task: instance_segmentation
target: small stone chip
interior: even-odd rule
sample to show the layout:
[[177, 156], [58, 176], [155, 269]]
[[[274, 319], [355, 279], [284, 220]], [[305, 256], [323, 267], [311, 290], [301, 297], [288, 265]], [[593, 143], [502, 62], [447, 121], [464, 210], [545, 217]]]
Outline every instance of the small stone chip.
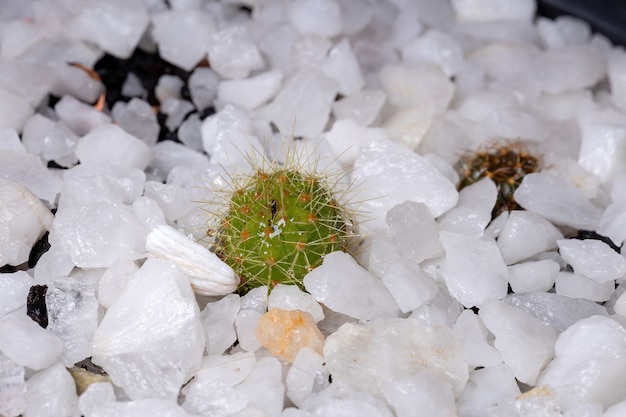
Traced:
[[321, 354], [324, 341], [324, 337], [316, 325], [312, 317], [309, 313], [298, 310], [283, 310], [278, 308], [274, 308], [263, 314], [259, 320], [255, 334], [260, 344], [271, 352], [274, 356], [283, 361], [291, 363], [295, 360], [296, 356], [302, 347], [306, 347], [310, 348], [316, 352]]
[[48, 288], [46, 285], [35, 285], [30, 288], [27, 298], [27, 315], [44, 329], [48, 327], [48, 316], [45, 296]]

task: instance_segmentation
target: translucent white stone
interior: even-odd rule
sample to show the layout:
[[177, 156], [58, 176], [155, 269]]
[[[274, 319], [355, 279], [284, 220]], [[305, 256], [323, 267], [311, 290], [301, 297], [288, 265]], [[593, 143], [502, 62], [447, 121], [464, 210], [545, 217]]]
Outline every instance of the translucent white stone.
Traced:
[[556, 279], [555, 286], [556, 294], [572, 298], [601, 302], [606, 301], [611, 297], [615, 289], [615, 282], [609, 281], [599, 283], [585, 276], [574, 273], [564, 271], [559, 273]]
[[344, 119], [351, 119], [363, 126], [368, 126], [377, 118], [386, 100], [386, 96], [382, 91], [376, 90], [362, 90], [354, 93], [334, 102], [332, 107], [335, 118], [339, 120]]
[[27, 383], [26, 396], [27, 406], [23, 416], [33, 416], [50, 417], [78, 415], [78, 401], [76, 393], [76, 385], [71, 375], [60, 362], [58, 362], [51, 367], [37, 373], [28, 379]]
[[167, 221], [172, 222], [186, 215], [199, 205], [193, 202], [193, 198], [190, 191], [177, 186], [167, 184], [163, 184], [159, 181], [147, 181], [145, 184], [145, 196], [155, 201], [163, 212]]
[[432, 126], [434, 119], [434, 114], [432, 109], [428, 107], [419, 106], [405, 109], [398, 112], [386, 119], [383, 125], [390, 137], [393, 141], [402, 144], [411, 150], [415, 150], [420, 144]]
[[198, 110], [203, 110], [212, 105], [217, 93], [219, 80], [216, 74], [210, 68], [198, 67], [191, 74], [188, 81], [188, 85], [193, 102]]
[[181, 142], [186, 146], [191, 149], [203, 151], [201, 129], [202, 123], [198, 114], [191, 114], [187, 119], [182, 122], [178, 130], [178, 135]]
[[473, 367], [489, 367], [496, 366], [502, 363], [502, 357], [499, 351], [493, 347], [493, 339], [480, 317], [470, 310], [464, 310], [459, 316], [454, 326], [454, 331], [462, 340], [466, 351], [468, 364]]
[[36, 114], [28, 120], [24, 126], [22, 137], [23, 144], [28, 151], [37, 155], [46, 161], [55, 161], [64, 166], [72, 166], [78, 161], [73, 152], [78, 141], [78, 136], [73, 132], [62, 122], [55, 122], [39, 114]]
[[393, 298], [382, 282], [357, 264], [350, 255], [343, 252], [333, 252], [325, 256], [322, 265], [307, 274], [303, 280], [306, 290], [318, 301], [334, 311], [341, 313], [360, 320], [369, 320], [380, 317], [396, 317], [398, 308]]
[[238, 339], [234, 329], [234, 322], [240, 307], [240, 300], [238, 295], [234, 294], [230, 294], [217, 301], [208, 303], [201, 313], [201, 318], [204, 330], [205, 330], [206, 348], [208, 355], [220, 355]]
[[134, 214], [132, 208], [124, 204], [103, 202], [79, 207], [74, 207], [57, 212], [49, 238], [50, 243], [68, 253], [76, 266], [88, 268], [109, 266], [119, 258], [135, 260], [146, 255], [144, 245], [147, 232]]
[[165, 415], [169, 417], [190, 417], [190, 414], [175, 402], [169, 399], [152, 398], [133, 401], [106, 402], [95, 409], [93, 414], [84, 417], [133, 417], [155, 415]]
[[188, 147], [172, 141], [162, 141], [153, 146], [152, 149], [154, 156], [150, 163], [150, 167], [157, 170], [160, 176], [167, 178], [172, 169], [178, 166], [185, 166], [190, 168], [195, 167], [202, 167], [209, 164], [209, 158], [205, 155]]
[[84, 135], [91, 131], [97, 127], [111, 122], [111, 117], [80, 101], [69, 95], [64, 95], [56, 104], [54, 108], [57, 115], [70, 129], [78, 135]]
[[254, 310], [246, 309], [242, 307], [235, 320], [235, 327], [237, 335], [237, 339], [242, 349], [249, 352], [253, 352], [260, 348], [261, 346], [255, 335], [255, 332], [262, 313]]
[[236, 390], [248, 398], [248, 407], [260, 411], [259, 416], [278, 416], [284, 406], [284, 397], [285, 389], [282, 380], [282, 368], [280, 363], [276, 358], [266, 357], [258, 360], [251, 372], [243, 382], [236, 386]]
[[495, 335], [494, 345], [502, 355], [504, 361], [511, 369], [518, 380], [533, 387], [540, 372], [552, 358], [554, 354], [554, 345], [557, 339], [557, 332], [545, 325], [538, 319], [514, 307], [510, 306], [499, 300], [492, 299], [480, 306], [479, 315], [488, 329]]
[[616, 104], [622, 109], [626, 109], [626, 99], [624, 99], [626, 92], [626, 54], [624, 51], [614, 50], [611, 54], [610, 60], [608, 62], [608, 77], [610, 84], [612, 97]]
[[[378, 395], [385, 392], [387, 385], [400, 378], [407, 377], [426, 370], [436, 378], [451, 385], [455, 397], [462, 391], [468, 376], [468, 367], [461, 342], [453, 332], [445, 326], [428, 327], [415, 319], [399, 319], [377, 320], [366, 324], [357, 324], [347, 323], [327, 338], [324, 348], [324, 355], [328, 369], [333, 377], [333, 381], [343, 382], [356, 389], [362, 390]], [[380, 361], [380, 357], [386, 357], [387, 361]]]
[[463, 52], [460, 44], [452, 37], [442, 32], [433, 30], [429, 30], [422, 35], [404, 46], [401, 51], [403, 62], [410, 65], [426, 62], [430, 62], [439, 66], [447, 76], [454, 76], [460, 71], [464, 61]]
[[291, 285], [277, 284], [272, 290], [268, 298], [268, 310], [275, 308], [278, 308], [284, 310], [299, 310], [309, 313], [316, 323], [324, 319], [324, 315], [321, 307], [313, 298], [311, 294], [301, 291], [297, 286]]
[[323, 0], [319, 1], [313, 0], [296, 0], [290, 4], [289, 11], [289, 18], [291, 23], [300, 33], [307, 34], [314, 34], [330, 38], [340, 34], [343, 28], [341, 12], [340, 8], [336, 1], [332, 0]]
[[198, 369], [204, 349], [205, 343], [198, 307], [186, 277], [177, 267], [168, 261], [148, 259], [134, 276], [117, 302], [108, 309], [93, 338], [93, 361], [102, 367], [111, 377], [115, 384], [121, 387], [132, 399], [153, 398], [166, 398], [171, 400], [176, 399], [181, 386], [191, 373]]
[[[52, 64], [48, 64], [48, 68], [55, 76], [56, 81], [52, 88], [51, 94], [63, 98], [66, 96], [74, 98], [81, 101], [82, 106], [78, 106], [81, 110], [85, 110], [91, 116], [92, 121], [96, 121], [100, 118], [107, 118], [108, 116], [85, 103], [94, 103], [104, 91], [104, 86], [102, 82], [90, 77], [87, 71], [72, 65], [68, 65], [65, 61]], [[80, 58], [74, 54], [70, 54], [67, 58], [74, 62], [81, 62], [85, 65], [89, 66], [82, 57]], [[89, 48], [90, 51], [99, 50], [99, 48]], [[66, 51], [57, 51], [57, 53], [62, 54]], [[79, 45], [87, 46], [81, 42], [78, 42]]]
[[21, 184], [0, 178], [0, 264], [19, 265], [27, 261], [33, 246], [44, 233], [51, 228], [54, 217], [48, 208], [27, 188]]
[[599, 283], [603, 283], [621, 278], [626, 274], [626, 259], [615, 252], [612, 248], [602, 241], [590, 239], [583, 240], [573, 239], [558, 240], [559, 251], [564, 260], [570, 264], [576, 273], [583, 275]]
[[486, 410], [490, 410], [496, 404], [502, 403], [520, 395], [520, 390], [517, 382], [510, 368], [505, 363], [497, 366], [487, 367], [473, 371], [466, 385], [465, 389], [457, 401], [457, 412], [461, 415], [471, 417], [479, 417], [484, 416]]
[[36, 196], [41, 199], [46, 201], [50, 206], [54, 205], [58, 191], [61, 187], [62, 181], [47, 168], [43, 164], [40, 158], [27, 152], [20, 151], [0, 150], [0, 178], [17, 183], [20, 183], [25, 186]]
[[289, 58], [290, 66], [293, 72], [308, 66], [312, 66], [318, 68], [325, 62], [328, 52], [332, 47], [333, 44], [331, 40], [321, 36], [312, 34], [308, 34], [300, 37], [294, 41], [293, 45], [291, 46], [292, 54]]
[[435, 114], [443, 112], [448, 106], [454, 94], [454, 85], [437, 65], [424, 63], [413, 66], [390, 64], [384, 67], [378, 75], [381, 85], [387, 96], [389, 103], [400, 108], [420, 107], [431, 110]]
[[603, 213], [597, 232], [602, 235], [608, 237], [619, 247], [626, 239], [626, 203], [622, 202], [609, 205]]
[[551, 289], [560, 271], [560, 265], [556, 262], [546, 258], [545, 260], [521, 263], [509, 267], [509, 284], [514, 292], [519, 293], [538, 291], [547, 291]]
[[[7, 128], [0, 131], [0, 149], [12, 151], [27, 151], [21, 140], [15, 129]], [[35, 152], [29, 151], [33, 154]], [[35, 116], [34, 117], [28, 120], [32, 120]]]
[[159, 225], [166, 224], [165, 216], [156, 201], [146, 196], [142, 196], [133, 203], [132, 206], [133, 212], [140, 221], [145, 226], [146, 230], [150, 230]]
[[85, 278], [62, 277], [54, 280], [53, 285], [49, 287], [46, 296], [46, 300], [49, 322], [48, 330], [59, 338], [63, 343], [64, 347], [62, 357], [64, 363], [68, 368], [91, 355], [91, 342], [98, 323], [98, 303], [96, 299], [94, 285]]
[[230, 79], [237, 79], [246, 78], [251, 71], [263, 69], [265, 65], [263, 58], [245, 26], [234, 25], [223, 29], [213, 34], [208, 45], [208, 54], [212, 70], [222, 77]]
[[556, 227], [539, 215], [526, 211], [514, 210], [510, 214], [499, 234], [497, 243], [503, 258], [508, 265], [515, 263], [521, 260], [529, 258], [539, 253], [556, 248], [558, 239], [562, 239], [563, 235]]
[[55, 362], [60, 356], [63, 350], [63, 344], [56, 336], [41, 327], [29, 317], [25, 315], [22, 311], [20, 311], [0, 317], [0, 351], [17, 364], [25, 366], [34, 370], [39, 370], [47, 368]]
[[[128, 72], [126, 79], [122, 85], [121, 90], [122, 95], [126, 97], [138, 98], [143, 99], [147, 99], [148, 94], [143, 85], [140, 78], [132, 72]], [[120, 101], [115, 104], [121, 103]]]
[[123, 130], [144, 142], [147, 145], [151, 146], [156, 144], [160, 128], [158, 124], [156, 116], [152, 108], [147, 101], [137, 98], [133, 98], [127, 104], [120, 101], [115, 103], [111, 112], [115, 121]]
[[506, 295], [508, 286], [508, 271], [498, 248], [493, 240], [484, 240], [447, 232], [441, 232], [441, 241], [446, 253], [446, 257], [442, 267], [442, 273], [450, 294], [466, 307], [478, 306], [491, 298], [500, 299]]
[[127, 166], [108, 164], [81, 164], [63, 172], [64, 183], [62, 187], [58, 205], [58, 209], [62, 211], [68, 208], [81, 206], [99, 202], [117, 202], [127, 204], [131, 204], [139, 198], [143, 191], [146, 175], [139, 169]]
[[533, 18], [537, 7], [534, 1], [529, 0], [517, 1], [513, 3], [503, 0], [452, 0], [452, 5], [459, 21], [479, 21], [502, 20], [518, 20], [526, 22], [530, 22]]
[[331, 107], [337, 92], [337, 84], [317, 69], [312, 67], [303, 67], [284, 83], [274, 100], [269, 106], [268, 113], [271, 120], [284, 135], [305, 136], [315, 137], [322, 132], [329, 118]]
[[229, 103], [251, 110], [269, 101], [277, 92], [281, 84], [283, 76], [281, 72], [276, 70], [271, 70], [243, 80], [225, 80], [219, 83], [217, 95], [219, 100], [224, 102]]
[[416, 410], [427, 415], [443, 417], [456, 414], [456, 408], [454, 395], [452, 389], [451, 384], [438, 378], [427, 371], [421, 371], [413, 375], [406, 376], [392, 380], [385, 388], [384, 393], [385, 397], [394, 409], [397, 416], [407, 416], [414, 415]]
[[32, 107], [25, 99], [10, 92], [0, 87], [0, 129], [12, 128], [20, 132], [26, 121], [32, 116], [34, 112]]
[[113, 161], [118, 164], [137, 168], [141, 170], [146, 168], [152, 157], [152, 152], [146, 144], [123, 130], [118, 126], [111, 124], [104, 124], [94, 129], [80, 139], [76, 147], [76, 155], [82, 163], [109, 163]]
[[581, 46], [572, 46], [543, 52], [537, 58], [534, 64], [535, 71], [534, 75], [539, 82], [543, 91], [551, 93], [557, 93], [576, 90], [592, 86], [606, 76], [606, 65], [597, 52], [591, 46], [585, 45]]
[[185, 116], [194, 110], [193, 105], [189, 101], [171, 97], [167, 97], [161, 104], [160, 111], [167, 116], [166, 118], [165, 125], [169, 131], [175, 131], [183, 120]]
[[17, 271], [13, 273], [0, 274], [0, 317], [1, 317], [25, 305], [30, 288], [33, 284], [33, 279], [24, 271]]
[[344, 95], [348, 95], [357, 92], [364, 86], [365, 82], [356, 58], [347, 39], [343, 39], [330, 50], [326, 59], [321, 67], [324, 74], [335, 81], [338, 87], [338, 92]]
[[144, 3], [127, 2], [123, 0], [93, 0], [85, 3], [77, 17], [72, 20], [67, 30], [73, 36], [84, 41], [94, 43], [107, 52], [119, 58], [128, 58], [136, 47], [142, 35], [148, 26], [149, 22], [149, 16]]
[[18, 59], [12, 59], [0, 58], [0, 72], [3, 75], [0, 81], [0, 88], [1, 88], [25, 100], [34, 108], [38, 106], [50, 91], [54, 82], [54, 75], [43, 66], [22, 61]]
[[332, 128], [327, 132], [324, 135], [339, 163], [346, 167], [351, 166], [356, 159], [359, 146], [366, 144], [373, 141], [384, 141], [389, 139], [387, 132], [381, 128], [369, 128], [361, 126], [355, 121], [351, 119], [337, 120], [333, 123]]
[[287, 415], [283, 415], [283, 417], [305, 417], [311, 415], [331, 415], [339, 409], [348, 415], [363, 416], [391, 417], [394, 415], [392, 411], [380, 396], [376, 396], [364, 391], [352, 388], [346, 384], [339, 382], [334, 382], [321, 391], [313, 394], [303, 404], [298, 411], [303, 414]]
[[521, 184], [514, 194], [515, 200], [524, 208], [558, 225], [566, 225], [579, 229], [594, 230], [598, 225], [602, 214], [601, 210], [590, 202], [578, 188], [563, 179], [547, 173], [533, 173], [525, 176]]
[[323, 380], [328, 378], [328, 372], [324, 365], [324, 358], [318, 353], [309, 348], [304, 347], [300, 350], [287, 374], [285, 382], [288, 397], [295, 405], [300, 406], [304, 401], [313, 391], [316, 385], [321, 385]]
[[134, 261], [128, 260], [117, 260], [104, 272], [100, 279], [97, 292], [99, 304], [108, 309], [117, 301], [126, 288], [131, 278], [136, 272], [138, 268]]
[[115, 402], [114, 388], [110, 382], [97, 382], [89, 385], [85, 391], [81, 395], [78, 400], [78, 406], [80, 411], [85, 417], [89, 417], [100, 411], [99, 408]]
[[[176, 65], [185, 70], [189, 71], [206, 57], [208, 44], [212, 35], [216, 30], [216, 25], [213, 18], [209, 13], [199, 10], [172, 10], [154, 15], [152, 19], [152, 35], [159, 47], [159, 52], [163, 59]], [[180, 47], [181, 43], [185, 44], [184, 48]]]
[[459, 201], [456, 207], [441, 216], [438, 222], [441, 230], [462, 234], [478, 238], [482, 235], [485, 228], [491, 220], [491, 213], [497, 198], [497, 190], [494, 182], [490, 178], [485, 178], [463, 189], [459, 192]]
[[597, 316], [593, 316], [580, 321], [570, 327], [559, 336], [555, 346], [556, 356], [538, 378], [537, 385], [548, 385], [557, 392], [562, 407], [565, 411], [585, 403], [594, 402], [600, 402], [606, 408], [620, 401], [624, 398], [626, 388], [620, 381], [626, 369], [626, 330], [616, 322], [608, 318]]
[[566, 120], [575, 118], [580, 110], [592, 102], [592, 96], [589, 90], [577, 90], [573, 91], [556, 94], [543, 93], [538, 99], [538, 103], [545, 115], [554, 120]]
[[0, 415], [11, 417], [21, 415], [27, 406], [25, 397], [26, 391], [26, 385], [24, 376], [25, 372], [24, 367], [16, 364], [4, 355], [0, 354], [0, 400]]
[[267, 311], [268, 299], [268, 294], [269, 292], [267, 286], [260, 286], [252, 289], [240, 299], [241, 305], [241, 310], [253, 310], [261, 314]]
[[433, 217], [437, 217], [456, 205], [458, 198], [458, 193], [455, 186], [447, 179], [429, 162], [424, 158], [399, 145], [388, 142], [374, 142], [360, 147], [353, 169], [352, 176], [356, 183], [362, 184], [354, 199], [363, 201], [358, 208], [371, 220], [362, 225], [365, 232], [371, 231], [378, 227], [385, 227], [384, 219], [388, 211], [397, 204], [408, 200], [420, 202], [427, 205]]

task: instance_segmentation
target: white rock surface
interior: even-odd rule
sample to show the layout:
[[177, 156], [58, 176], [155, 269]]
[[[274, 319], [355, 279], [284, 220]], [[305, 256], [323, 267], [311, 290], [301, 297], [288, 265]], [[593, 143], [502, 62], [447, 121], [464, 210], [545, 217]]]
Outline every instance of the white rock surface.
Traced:
[[510, 368], [504, 364], [478, 369], [472, 372], [466, 386], [464, 391], [457, 401], [457, 412], [461, 415], [469, 417], [483, 417], [488, 410], [492, 410], [495, 404], [503, 403], [520, 395], [520, 390], [512, 372]]
[[17, 272], [0, 274], [0, 317], [5, 315], [25, 305], [30, 288], [33, 284], [33, 279], [24, 271], [15, 271]]
[[251, 309], [244, 309], [242, 305], [240, 310], [235, 319], [235, 327], [239, 344], [244, 351], [253, 352], [260, 348], [261, 346], [255, 335], [255, 332], [262, 313]]
[[268, 298], [268, 311], [274, 308], [279, 308], [283, 310], [297, 310], [309, 313], [316, 323], [324, 319], [324, 314], [321, 307], [310, 294], [302, 291], [296, 285], [291, 285], [277, 284], [272, 290]]
[[280, 87], [282, 82], [283, 76], [281, 72], [276, 70], [271, 70], [243, 80], [225, 80], [219, 83], [217, 94], [217, 98], [221, 101], [245, 108], [251, 110], [256, 108], [270, 100], [276, 94]]
[[115, 397], [113, 385], [109, 382], [97, 382], [89, 385], [82, 395], [79, 397], [78, 406], [80, 411], [85, 417], [89, 417], [115, 402]]
[[446, 232], [441, 232], [441, 242], [447, 254], [442, 266], [442, 272], [449, 293], [467, 308], [481, 305], [491, 298], [500, 299], [506, 295], [508, 286], [508, 270], [494, 241], [473, 238], [462, 235]]
[[382, 91], [376, 90], [361, 90], [334, 102], [332, 106], [334, 117], [339, 120], [344, 119], [351, 119], [363, 126], [368, 126], [377, 118], [386, 100], [386, 96]]
[[626, 203], [622, 202], [618, 202], [610, 205], [605, 210], [599, 224], [597, 231], [601, 235], [609, 237], [613, 243], [619, 246], [626, 240]]
[[199, 367], [205, 344], [204, 335], [197, 304], [187, 280], [183, 273], [173, 264], [165, 260], [149, 259], [137, 272], [120, 298], [106, 313], [94, 335], [93, 344], [93, 361], [102, 367], [111, 377], [115, 384], [121, 387], [133, 399], [155, 398], [176, 399], [183, 382]]
[[498, 192], [494, 182], [487, 177], [463, 189], [459, 193], [459, 200], [457, 206], [441, 216], [438, 223], [440, 229], [450, 232], [462, 234], [478, 238], [482, 236], [484, 230], [491, 220], [491, 213], [496, 202]]
[[12, 128], [20, 132], [26, 121], [32, 116], [34, 112], [32, 107], [25, 99], [10, 92], [0, 87], [0, 129]]
[[266, 357], [258, 360], [250, 373], [243, 382], [236, 386], [236, 390], [248, 398], [248, 408], [256, 410], [259, 416], [278, 416], [284, 406], [284, 398], [285, 388], [282, 382], [282, 369], [281, 364], [276, 358], [270, 357]]
[[65, 95], [55, 104], [54, 109], [61, 121], [65, 123], [73, 132], [80, 136], [85, 135], [97, 127], [111, 122], [111, 117], [89, 105], [78, 100], [70, 95]]
[[0, 179], [0, 264], [19, 265], [27, 261], [33, 246], [44, 233], [51, 228], [54, 217], [48, 208], [31, 192], [24, 185], [11, 181]]
[[213, 34], [208, 45], [208, 56], [213, 70], [223, 78], [236, 79], [246, 78], [251, 71], [260, 70], [264, 68], [265, 64], [262, 56], [256, 45], [250, 36], [245, 26], [239, 26], [235, 25], [221, 30]]
[[370, 231], [376, 227], [384, 226], [384, 219], [388, 210], [397, 204], [409, 200], [423, 203], [427, 205], [433, 217], [437, 217], [456, 205], [458, 198], [458, 193], [455, 186], [447, 179], [429, 162], [424, 158], [399, 145], [388, 142], [374, 142], [360, 148], [353, 168], [352, 177], [357, 184], [362, 184], [355, 197], [356, 201], [363, 200], [359, 207], [371, 221], [362, 225], [365, 232]]
[[157, 121], [156, 115], [148, 102], [138, 98], [132, 98], [128, 103], [116, 102], [111, 111], [114, 121], [125, 131], [151, 147], [156, 144], [160, 128]]
[[[152, 17], [152, 34], [159, 47], [159, 53], [163, 59], [189, 71], [199, 62], [207, 56], [207, 46], [216, 30], [216, 24], [213, 18], [209, 13], [199, 10], [172, 10], [157, 14]], [[180, 47], [181, 40], [185, 42], [185, 48]]]
[[606, 408], [622, 400], [625, 394], [626, 387], [620, 382], [626, 369], [626, 330], [616, 322], [608, 318], [597, 316], [592, 316], [573, 325], [560, 335], [555, 346], [555, 358], [542, 373], [537, 381], [538, 385], [549, 385], [558, 394], [561, 405], [564, 411], [589, 402], [599, 402]]
[[[327, 338], [324, 347], [324, 355], [327, 366], [334, 380], [345, 383], [356, 389], [364, 390], [378, 396], [384, 392], [392, 381], [411, 376], [421, 371], [427, 371], [442, 383], [450, 384], [454, 396], [459, 396], [468, 378], [467, 364], [461, 342], [451, 330], [443, 326], [428, 327], [415, 319], [400, 319], [376, 320], [367, 324], [357, 324], [347, 323]], [[381, 355], [389, 359], [385, 361], [380, 361]]]
[[339, 42], [329, 51], [326, 59], [321, 68], [325, 75], [334, 80], [337, 84], [339, 94], [348, 95], [358, 92], [364, 86], [365, 82], [357, 60], [352, 50], [350, 43], [346, 38]]
[[451, 384], [438, 378], [427, 371], [421, 371], [416, 374], [395, 379], [390, 382], [385, 388], [384, 396], [395, 410], [397, 416], [402, 417], [407, 417], [415, 414], [416, 410], [427, 415], [435, 417], [444, 417], [456, 414], [456, 407], [454, 395]]
[[298, 353], [286, 377], [285, 383], [286, 393], [290, 400], [295, 404], [299, 406], [316, 390], [325, 384], [329, 374], [325, 367], [323, 356], [308, 347], [303, 347]]
[[55, 122], [39, 114], [36, 114], [28, 120], [24, 126], [22, 137], [22, 142], [26, 150], [39, 156], [45, 161], [55, 161], [63, 166], [72, 166], [78, 161], [73, 152], [78, 141], [78, 136], [73, 132], [61, 121]]
[[610, 83], [612, 97], [615, 103], [622, 109], [626, 109], [626, 99], [624, 98], [626, 94], [626, 53], [623, 51], [614, 51], [611, 56], [608, 63], [608, 79]]
[[240, 300], [238, 295], [234, 294], [230, 294], [217, 301], [208, 303], [202, 311], [200, 316], [203, 326], [205, 332], [206, 348], [208, 355], [221, 355], [238, 339], [234, 329], [234, 322], [240, 307]]
[[49, 235], [49, 242], [53, 245], [57, 245], [69, 254], [76, 266], [88, 268], [101, 267], [108, 267], [118, 259], [127, 259], [134, 260], [145, 256], [145, 237], [147, 233], [143, 225], [136, 217], [131, 207], [123, 204], [102, 202], [78, 207], [74, 207], [58, 212]]
[[58, 360], [63, 350], [63, 344], [55, 335], [41, 327], [21, 311], [20, 311], [0, 317], [0, 351], [15, 363], [36, 370], [41, 370], [47, 368]]
[[600, 57], [597, 51], [587, 44], [580, 46], [571, 46], [543, 52], [536, 59], [534, 65], [536, 69], [536, 78], [539, 82], [543, 90], [550, 93], [558, 93], [576, 90], [592, 86], [602, 79], [606, 74], [606, 64]]
[[510, 213], [498, 236], [497, 244], [506, 263], [510, 265], [538, 254], [542, 252], [557, 248], [557, 240], [562, 239], [564, 235], [555, 226], [539, 215], [526, 211], [515, 210]]
[[488, 330], [480, 317], [470, 310], [464, 310], [459, 316], [454, 326], [454, 331], [462, 341], [467, 355], [468, 364], [473, 367], [492, 367], [501, 364], [503, 360], [502, 356], [493, 345], [493, 337]]
[[340, 34], [343, 28], [342, 16], [340, 7], [336, 1], [332, 0], [296, 0], [290, 4], [288, 11], [288, 16], [291, 23], [300, 33], [307, 34], [314, 34], [330, 38]]
[[558, 275], [555, 281], [555, 288], [556, 294], [572, 298], [589, 300], [599, 302], [607, 301], [611, 296], [615, 289], [615, 285], [614, 281], [607, 281], [599, 283], [585, 276], [565, 271], [561, 271]]
[[[44, 66], [15, 59], [0, 58], [0, 72], [3, 76], [0, 82], [0, 88], [26, 100], [33, 108], [37, 107], [51, 90], [55, 80], [54, 74], [47, 70]], [[9, 31], [4, 31], [3, 35], [7, 35]]]
[[519, 20], [525, 22], [530, 22], [534, 16], [536, 8], [535, 2], [528, 0], [519, 1], [512, 3], [505, 0], [452, 0], [452, 5], [458, 20], [463, 21], [474, 21], [511, 20]]
[[379, 128], [370, 128], [361, 126], [355, 121], [351, 119], [346, 119], [342, 120], [336, 120], [333, 124], [332, 128], [324, 134], [329, 145], [338, 162], [345, 167], [351, 166], [356, 159], [359, 147], [373, 141], [384, 141], [389, 139], [385, 129]]
[[333, 252], [325, 256], [322, 265], [318, 267], [306, 275], [303, 280], [305, 288], [316, 300], [334, 311], [344, 314], [359, 320], [369, 320], [379, 317], [396, 317], [398, 308], [393, 298], [382, 282], [357, 264], [355, 260], [348, 254], [343, 252]]
[[63, 182], [47, 168], [42, 162], [40, 158], [29, 153], [20, 151], [0, 150], [0, 178], [24, 185], [36, 196], [41, 199], [46, 201], [50, 207], [54, 205], [57, 195]]
[[188, 85], [194, 104], [199, 110], [203, 110], [213, 104], [213, 100], [216, 98], [219, 80], [216, 74], [210, 68], [198, 67], [191, 74], [188, 81]]
[[555, 261], [548, 259], [520, 263], [509, 267], [509, 283], [512, 289], [516, 293], [521, 293], [537, 291], [549, 291], [554, 284], [560, 270], [560, 265]]
[[75, 382], [70, 374], [61, 363], [57, 362], [52, 366], [37, 373], [28, 379], [26, 393], [27, 406], [24, 412], [24, 417], [33, 416], [50, 417], [78, 415], [78, 403]]
[[149, 16], [145, 4], [120, 0], [92, 0], [86, 2], [76, 17], [69, 25], [68, 32], [80, 40], [96, 44], [105, 51], [119, 58], [124, 59], [129, 57], [139, 42], [142, 35], [148, 26], [149, 22]]
[[403, 62], [413, 65], [425, 62], [433, 63], [439, 66], [448, 77], [455, 76], [461, 69], [464, 62], [463, 51], [459, 42], [452, 37], [442, 32], [434, 30], [428, 30], [421, 36], [415, 39], [404, 46], [401, 51]]
[[505, 364], [509, 366], [518, 380], [533, 387], [540, 372], [550, 361], [554, 355], [554, 345], [557, 339], [557, 333], [538, 319], [514, 307], [510, 306], [499, 300], [491, 299], [480, 306], [479, 315], [488, 329], [495, 335], [494, 345], [502, 355]]
[[0, 354], [0, 415], [10, 417], [17, 416], [23, 413], [27, 405], [25, 397], [26, 391], [26, 383], [24, 377], [25, 371], [24, 367], [16, 364], [4, 355]]
[[598, 226], [602, 214], [601, 210], [590, 202], [579, 189], [565, 180], [554, 175], [543, 173], [533, 173], [525, 176], [521, 184], [514, 194], [515, 200], [525, 209], [543, 217], [558, 225], [567, 225], [578, 229], [593, 230]]
[[113, 161], [118, 164], [137, 168], [141, 170], [145, 169], [153, 156], [149, 147], [144, 143], [115, 125], [111, 124], [104, 124], [91, 131], [80, 139], [76, 147], [76, 155], [82, 163], [109, 163]]
[[564, 260], [572, 266], [575, 272], [593, 280], [600, 284], [622, 278], [626, 273], [626, 259], [615, 252], [612, 248], [602, 241], [590, 239], [581, 240], [575, 239], [564, 239], [556, 241], [559, 247], [559, 251]]
[[134, 261], [130, 260], [117, 260], [110, 266], [104, 272], [100, 278], [98, 286], [97, 296], [99, 304], [106, 309], [110, 308], [118, 299], [124, 291], [131, 279], [138, 269], [138, 267]]

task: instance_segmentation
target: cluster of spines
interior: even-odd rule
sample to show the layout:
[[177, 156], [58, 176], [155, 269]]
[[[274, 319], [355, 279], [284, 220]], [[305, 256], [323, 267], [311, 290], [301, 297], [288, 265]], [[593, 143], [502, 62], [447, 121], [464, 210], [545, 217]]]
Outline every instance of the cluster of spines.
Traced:
[[492, 212], [493, 219], [503, 212], [522, 208], [514, 200], [514, 194], [525, 176], [539, 170], [540, 158], [531, 154], [520, 141], [501, 144], [494, 143], [486, 146], [474, 152], [468, 153], [461, 158], [459, 164], [460, 181], [459, 190], [475, 183], [486, 177], [490, 178], [496, 185], [498, 192], [496, 203]]
[[302, 280], [307, 273], [322, 263], [325, 254], [339, 250], [347, 250], [347, 238], [350, 233], [345, 211], [339, 206], [329, 186], [318, 176], [303, 173], [296, 169], [270, 167], [269, 169], [257, 169], [255, 174], [243, 180], [239, 180], [231, 195], [227, 210], [218, 228], [216, 253], [239, 274], [242, 280], [240, 293], [244, 293], [253, 288], [264, 285], [271, 289], [278, 283], [293, 284], [303, 287]]

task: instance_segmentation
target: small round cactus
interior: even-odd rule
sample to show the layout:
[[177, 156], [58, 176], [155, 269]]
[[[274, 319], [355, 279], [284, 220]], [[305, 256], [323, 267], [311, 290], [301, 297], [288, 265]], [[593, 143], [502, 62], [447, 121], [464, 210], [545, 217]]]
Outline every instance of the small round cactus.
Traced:
[[348, 251], [347, 239], [354, 234], [346, 211], [340, 205], [323, 177], [301, 172], [295, 168], [270, 166], [266, 169], [257, 169], [253, 175], [236, 181], [237, 185], [231, 195], [227, 211], [221, 215], [221, 222], [216, 231], [216, 254], [236, 271], [241, 279], [239, 292], [244, 293], [253, 288], [265, 285], [271, 290], [277, 284], [293, 284], [303, 287], [302, 281], [305, 275], [322, 263], [324, 255], [337, 250]]
[[525, 175], [539, 171], [540, 159], [529, 152], [520, 141], [504, 144], [492, 144], [484, 147], [475, 152], [464, 155], [461, 159], [458, 167], [461, 178], [459, 188], [460, 189], [473, 184], [486, 177], [494, 181], [498, 191], [496, 203], [492, 212], [493, 219], [503, 212], [522, 208], [515, 202], [514, 193], [521, 183]]

